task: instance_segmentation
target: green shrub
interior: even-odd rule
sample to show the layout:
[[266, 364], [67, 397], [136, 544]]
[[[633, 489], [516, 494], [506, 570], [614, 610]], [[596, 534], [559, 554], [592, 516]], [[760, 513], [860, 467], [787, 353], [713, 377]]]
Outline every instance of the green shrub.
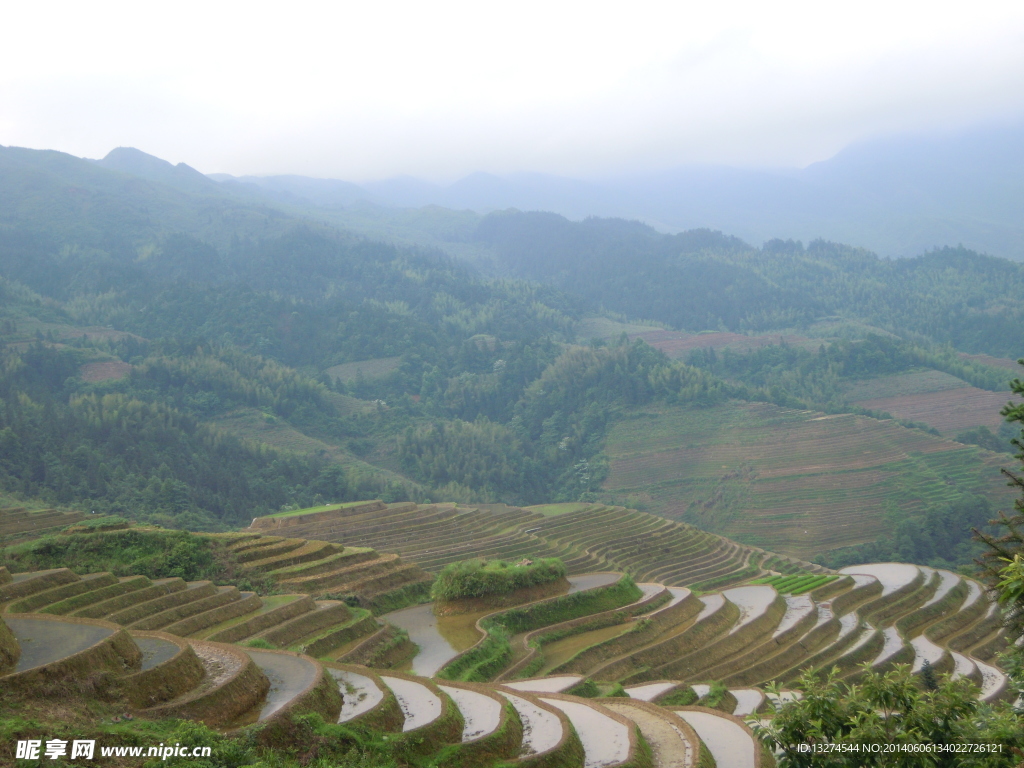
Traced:
[[661, 706], [669, 707], [674, 706], [689, 706], [695, 704], [698, 700], [698, 696], [692, 688], [688, 687], [681, 687], [671, 691], [666, 695], [657, 699], [655, 703]]
[[601, 692], [596, 683], [588, 677], [566, 690], [564, 693], [585, 698], [596, 698], [600, 696]]
[[709, 692], [700, 703], [703, 706], [710, 708], [718, 708], [728, 693], [727, 687], [723, 681], [715, 681], [711, 683]]
[[265, 649], [276, 649], [275, 645], [266, 639], [261, 637], [257, 637], [242, 643], [247, 647]]
[[468, 560], [447, 565], [438, 576], [431, 590], [431, 596], [436, 600], [450, 600], [507, 594], [516, 590], [548, 583], [565, 577], [567, 572], [563, 562], [557, 558], [547, 558], [534, 561], [529, 564], [517, 565], [500, 560], [488, 561], [481, 559]]
[[5, 554], [5, 562], [20, 570], [39, 570], [69, 566], [78, 574], [108, 570], [118, 576], [143, 575], [152, 578], [180, 577], [188, 581], [216, 578], [223, 573], [224, 565], [216, 560], [213, 540], [183, 531], [127, 529], [123, 530], [44, 537], [27, 548]]

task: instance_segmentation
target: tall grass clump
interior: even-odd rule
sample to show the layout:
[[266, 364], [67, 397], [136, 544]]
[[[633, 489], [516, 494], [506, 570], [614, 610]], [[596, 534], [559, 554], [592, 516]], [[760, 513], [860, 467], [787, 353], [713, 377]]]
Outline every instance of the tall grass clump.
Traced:
[[431, 597], [437, 600], [452, 600], [506, 594], [518, 590], [563, 579], [567, 573], [564, 563], [558, 558], [546, 558], [514, 564], [499, 560], [491, 561], [477, 559], [448, 564], [438, 575], [431, 590]]

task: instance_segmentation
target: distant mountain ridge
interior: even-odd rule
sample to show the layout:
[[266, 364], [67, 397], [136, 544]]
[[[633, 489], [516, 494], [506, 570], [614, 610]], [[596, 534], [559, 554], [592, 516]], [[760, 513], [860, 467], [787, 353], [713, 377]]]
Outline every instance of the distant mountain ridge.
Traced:
[[864, 247], [885, 256], [914, 256], [937, 246], [956, 245], [1002, 257], [1024, 260], [1024, 124], [1010, 127], [988, 128], [940, 138], [906, 137], [880, 139], [850, 146], [832, 158], [799, 170], [749, 170], [718, 166], [697, 166], [590, 181], [533, 173], [505, 175], [474, 173], [444, 187], [407, 176], [359, 185], [341, 181], [290, 176], [234, 178], [218, 175], [217, 180], [248, 184], [324, 207], [348, 206], [361, 199], [388, 206], [416, 208], [431, 205], [482, 212], [512, 208], [555, 212], [574, 219], [596, 216], [638, 219], [667, 232], [710, 227], [758, 244], [772, 238], [811, 240], [818, 238]]
[[118, 171], [168, 185], [183, 191], [210, 194], [219, 192], [214, 182], [203, 174], [184, 163], [174, 165], [167, 161], [148, 154], [132, 147], [117, 147], [103, 158], [94, 162], [103, 168]]

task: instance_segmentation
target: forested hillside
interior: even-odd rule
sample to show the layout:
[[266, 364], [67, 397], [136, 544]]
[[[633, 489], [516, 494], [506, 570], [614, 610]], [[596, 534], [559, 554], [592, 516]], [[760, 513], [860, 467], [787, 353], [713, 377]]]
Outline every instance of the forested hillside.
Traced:
[[[463, 244], [505, 277], [494, 280], [442, 249], [443, 236], [420, 245], [369, 240], [331, 225], [337, 216], [242, 185], [218, 185], [192, 170], [123, 148], [97, 163], [53, 152], [0, 147], [0, 490], [11, 497], [193, 528], [224, 529], [283, 508], [360, 498], [536, 503], [610, 500], [637, 505], [757, 543], [744, 524], [748, 501], [762, 491], [755, 459], [709, 463], [699, 481], [678, 492], [658, 472], [690, 472], [693, 452], [724, 441], [734, 457], [745, 451], [743, 430], [717, 426], [752, 406], [785, 409], [794, 431], [824, 414], [857, 414], [864, 446], [921, 445], [942, 456], [970, 451], [970, 467], [913, 459], [914, 481], [893, 491], [884, 479], [848, 513], [869, 516], [871, 534], [803, 541], [795, 548], [802, 557], [882, 559], [915, 532], [952, 528], [949, 541], [909, 553], [918, 560], [957, 564], [970, 561], [969, 529], [1002, 498], [998, 467], [1012, 449], [998, 425], [998, 409], [1024, 336], [1024, 273], [1017, 264], [951, 248], [895, 263], [839, 244], [772, 242], [758, 249], [725, 234], [700, 230], [667, 237], [637, 223], [510, 212], [458, 219]], [[673, 426], [672, 458], [648, 475], [623, 475], [624, 445], [642, 413], [658, 413]], [[453, 212], [424, 210], [416, 214], [443, 229]], [[929, 403], [946, 403], [956, 418], [934, 419]], [[816, 521], [829, 497], [804, 497]]]
[[772, 240], [757, 249], [724, 234], [701, 229], [667, 236], [639, 223], [593, 218], [576, 223], [555, 214], [504, 212], [487, 215], [476, 229], [475, 238], [497, 252], [499, 261], [519, 277], [554, 284], [599, 306], [636, 318], [645, 318], [692, 331], [711, 329], [758, 332], [784, 328], [807, 328], [822, 318], [836, 316], [858, 320], [897, 335], [951, 345], [963, 351], [1014, 357], [1024, 352], [1024, 265], [947, 246], [914, 258], [887, 260], [863, 250], [818, 240], [806, 245], [793, 241]]

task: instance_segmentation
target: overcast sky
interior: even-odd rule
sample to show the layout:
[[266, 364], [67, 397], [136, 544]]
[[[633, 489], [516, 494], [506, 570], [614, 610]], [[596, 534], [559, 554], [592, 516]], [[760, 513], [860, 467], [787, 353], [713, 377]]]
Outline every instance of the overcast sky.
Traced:
[[0, 27], [0, 144], [59, 149], [81, 156], [100, 157], [117, 145], [131, 146], [205, 171], [244, 174], [292, 173], [367, 181], [405, 173], [444, 182], [476, 170], [495, 172], [536, 171], [587, 177], [668, 168], [695, 162], [756, 166], [802, 166], [828, 157], [852, 141], [895, 133], [946, 131], [1024, 116], [1024, 2], [781, 2], [502, 2], [330, 3], [136, 2], [5, 2]]

